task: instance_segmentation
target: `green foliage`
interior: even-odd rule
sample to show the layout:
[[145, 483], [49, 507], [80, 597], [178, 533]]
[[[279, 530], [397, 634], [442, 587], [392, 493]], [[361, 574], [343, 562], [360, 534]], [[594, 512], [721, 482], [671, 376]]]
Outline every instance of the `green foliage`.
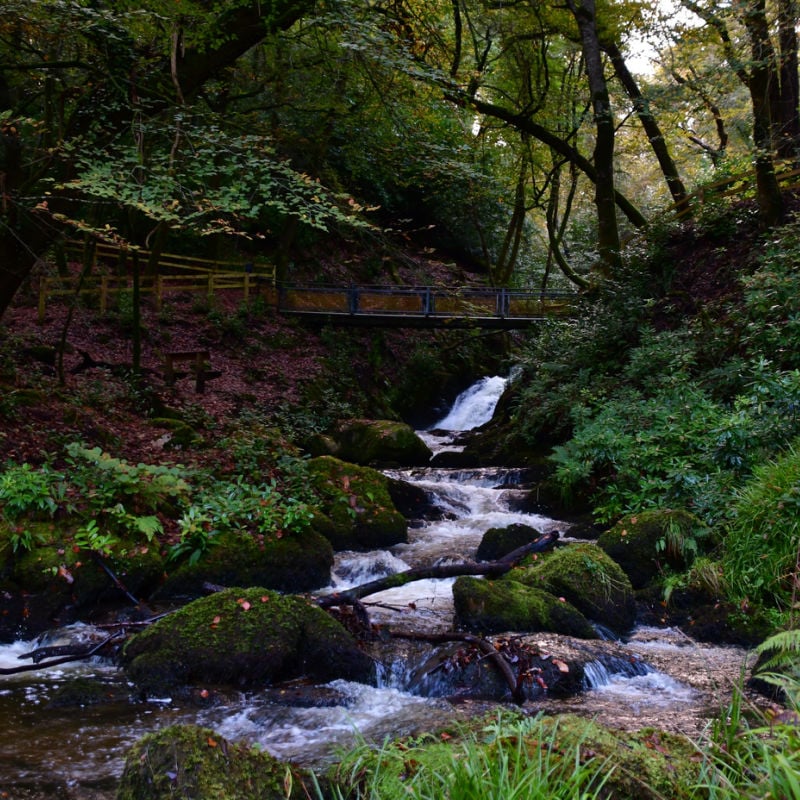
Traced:
[[800, 727], [797, 723], [797, 706], [772, 718], [756, 710], [754, 718], [750, 720], [744, 712], [744, 694], [741, 687], [736, 687], [729, 707], [725, 709], [712, 727], [712, 742], [715, 746], [707, 750], [709, 759], [697, 789], [706, 796], [719, 800], [738, 800], [742, 798], [782, 798], [786, 800], [800, 800]]
[[222, 533], [231, 532], [255, 536], [261, 540], [279, 539], [286, 535], [306, 529], [313, 518], [312, 509], [304, 498], [310, 497], [308, 488], [296, 486], [297, 495], [290, 494], [280, 487], [275, 479], [267, 483], [249, 484], [240, 475], [234, 482], [217, 481], [199, 493], [178, 521], [181, 538], [170, 550], [170, 560], [188, 559], [190, 563], [196, 563], [215, 543], [216, 538]]
[[726, 578], [734, 597], [775, 604], [782, 609], [790, 608], [796, 591], [798, 550], [800, 550], [800, 454], [796, 445], [779, 458], [756, 468], [751, 479], [735, 493], [730, 522], [724, 544], [724, 566]]
[[0, 474], [0, 508], [4, 517], [10, 521], [25, 516], [35, 518], [42, 516], [53, 517], [65, 499], [66, 486], [63, 473], [54, 470], [45, 464], [37, 469], [27, 463], [21, 464], [8, 463]]
[[587, 800], [605, 796], [603, 789], [614, 769], [604, 758], [585, 755], [581, 740], [557, 747], [558, 726], [546, 729], [541, 717], [518, 718], [500, 715], [477, 731], [463, 733], [460, 739], [438, 743], [431, 737], [398, 746], [386, 743], [378, 752], [364, 744], [351, 751], [337, 769], [337, 784], [355, 788], [354, 796], [334, 785], [336, 800], [368, 798], [426, 800]]
[[744, 278], [746, 328], [743, 334], [743, 341], [755, 356], [766, 354], [780, 369], [797, 369], [800, 365], [796, 344], [800, 335], [800, 245], [800, 226], [795, 222], [781, 228], [780, 235], [768, 243], [757, 271]]
[[186, 502], [192, 489], [186, 479], [187, 470], [179, 465], [150, 465], [142, 463], [135, 465], [106, 453], [98, 447], [88, 448], [79, 443], [72, 443], [66, 447], [70, 468], [70, 481], [80, 493], [90, 510], [105, 511], [116, 508], [119, 504], [135, 513], [168, 509]]

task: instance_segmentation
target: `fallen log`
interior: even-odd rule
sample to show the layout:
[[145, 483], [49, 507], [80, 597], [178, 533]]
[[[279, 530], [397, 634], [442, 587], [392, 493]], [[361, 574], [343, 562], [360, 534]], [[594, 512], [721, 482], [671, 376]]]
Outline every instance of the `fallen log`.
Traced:
[[436, 566], [414, 568], [378, 579], [344, 591], [331, 593], [318, 598], [316, 602], [323, 608], [352, 604], [369, 595], [385, 590], [402, 586], [415, 581], [427, 579], [439, 579], [469, 575], [482, 575], [488, 577], [497, 577], [509, 571], [527, 555], [547, 550], [555, 545], [559, 537], [558, 531], [554, 531], [543, 535], [535, 540], [513, 551], [501, 559], [490, 562], [482, 562], [468, 561], [455, 564], [444, 564]]
[[389, 631], [389, 635], [393, 638], [401, 638], [438, 644], [454, 641], [462, 641], [476, 647], [495, 664], [509, 688], [512, 698], [516, 704], [521, 705], [526, 701], [522, 683], [515, 675], [504, 655], [488, 640], [471, 634], [454, 632], [432, 633], [405, 631]]
[[[33, 658], [35, 663], [18, 667], [0, 668], [0, 675], [12, 675], [30, 671], [44, 669], [70, 662], [89, 658], [100, 653], [103, 649], [125, 637], [125, 633], [115, 633], [88, 648], [84, 646], [77, 646], [70, 651], [71, 647], [67, 646], [44, 648], [18, 657], [21, 658]], [[58, 652], [67, 654], [47, 660], [44, 659]], [[38, 657], [41, 652], [45, 652], [42, 658]]]

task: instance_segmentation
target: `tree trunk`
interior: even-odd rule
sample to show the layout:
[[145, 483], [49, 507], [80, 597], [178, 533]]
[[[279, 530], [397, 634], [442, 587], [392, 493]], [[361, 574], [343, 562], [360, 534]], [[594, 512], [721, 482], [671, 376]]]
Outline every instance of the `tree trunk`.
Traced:
[[620, 251], [621, 247], [616, 212], [616, 196], [614, 182], [614, 163], [615, 127], [608, 89], [603, 67], [602, 56], [596, 24], [595, 0], [581, 0], [579, 4], [572, 0], [568, 0], [567, 6], [573, 15], [579, 30], [589, 87], [596, 131], [593, 162], [596, 173], [595, 190], [595, 204], [597, 212], [598, 247], [599, 259], [598, 270], [603, 277], [608, 277], [617, 271], [621, 263]]
[[778, 8], [779, 44], [780, 61], [779, 65], [781, 94], [780, 118], [781, 122], [781, 138], [779, 144], [779, 155], [784, 158], [796, 161], [800, 144], [800, 77], [798, 61], [798, 40], [796, 31], [798, 22], [798, 8], [796, 0], [779, 0]]
[[619, 80], [632, 102], [649, 142], [658, 161], [675, 205], [680, 210], [686, 207], [687, 193], [675, 163], [670, 154], [666, 140], [650, 108], [649, 102], [642, 94], [634, 77], [630, 72], [616, 43], [610, 43], [604, 48], [610, 58], [616, 74]]

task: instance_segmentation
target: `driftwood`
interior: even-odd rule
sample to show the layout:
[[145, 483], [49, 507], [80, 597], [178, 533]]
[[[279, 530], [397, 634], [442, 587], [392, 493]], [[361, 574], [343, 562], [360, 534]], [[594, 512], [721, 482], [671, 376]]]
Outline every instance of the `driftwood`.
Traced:
[[[84, 646], [64, 646], [40, 648], [27, 654], [21, 655], [17, 658], [32, 658], [35, 663], [11, 668], [0, 668], [0, 675], [10, 675], [47, 668], [58, 665], [88, 658], [94, 656], [113, 643], [120, 640], [127, 635], [123, 632], [118, 632], [112, 634], [101, 641], [92, 645], [88, 648]], [[55, 654], [59, 657], [52, 658]]]
[[492, 661], [500, 672], [509, 688], [514, 702], [521, 705], [525, 702], [525, 695], [521, 683], [517, 678], [503, 654], [495, 647], [493, 643], [485, 639], [471, 634], [451, 632], [435, 633], [422, 633], [406, 631], [391, 631], [389, 635], [393, 638], [399, 638], [430, 642], [434, 644], [456, 641], [463, 641], [476, 647], [488, 658]]
[[558, 532], [550, 532], [513, 551], [501, 559], [490, 562], [478, 562], [470, 561], [454, 564], [445, 564], [436, 566], [415, 568], [378, 579], [344, 591], [331, 593], [317, 599], [318, 605], [323, 608], [344, 605], [352, 605], [364, 597], [385, 590], [402, 586], [418, 580], [429, 579], [437, 579], [470, 575], [481, 575], [489, 577], [497, 577], [509, 571], [525, 556], [547, 550], [554, 546], [559, 537]]

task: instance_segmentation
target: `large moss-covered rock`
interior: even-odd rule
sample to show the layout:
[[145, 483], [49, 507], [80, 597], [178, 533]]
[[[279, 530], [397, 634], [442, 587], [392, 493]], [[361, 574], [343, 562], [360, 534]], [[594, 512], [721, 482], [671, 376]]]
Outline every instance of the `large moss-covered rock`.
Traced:
[[343, 460], [363, 465], [370, 465], [382, 467], [406, 467], [426, 465], [431, 459], [432, 451], [410, 426], [404, 423], [388, 420], [371, 420], [358, 419], [341, 422], [331, 434], [337, 446], [337, 455]]
[[75, 545], [76, 522], [63, 521], [58, 523], [23, 520], [12, 523], [0, 522], [0, 641], [12, 641], [19, 638], [31, 638], [48, 629], [73, 622], [88, 612], [110, 607], [131, 606], [131, 596], [144, 601], [163, 579], [164, 562], [156, 547], [119, 539], [114, 545], [110, 553], [99, 556]]
[[226, 741], [212, 730], [190, 725], [175, 725], [147, 735], [137, 742], [129, 751], [116, 796], [117, 800], [166, 800], [171, 797], [186, 800], [288, 800], [307, 797], [303, 784], [311, 785], [307, 772], [279, 761], [267, 753], [247, 746]]
[[529, 543], [541, 536], [540, 532], [531, 526], [515, 523], [502, 528], [491, 528], [484, 533], [476, 554], [477, 561], [491, 561], [498, 560], [516, 549]]
[[589, 622], [572, 604], [545, 591], [527, 586], [510, 579], [491, 581], [470, 577], [458, 577], [453, 586], [453, 593], [456, 621], [467, 629], [490, 633], [509, 631], [531, 632], [536, 631], [549, 631], [588, 639], [597, 638], [597, 633]]
[[634, 626], [636, 612], [633, 587], [627, 576], [620, 566], [598, 546], [589, 543], [570, 545], [560, 548], [539, 558], [534, 565], [522, 571], [517, 570], [513, 572], [515, 580], [527, 585], [543, 589], [557, 596], [563, 596], [588, 618], [621, 635], [627, 632]]
[[685, 569], [699, 546], [708, 538], [708, 529], [701, 520], [683, 509], [657, 509], [645, 511], [624, 518], [598, 538], [597, 544], [622, 567], [628, 576], [634, 589], [644, 588], [658, 575], [665, 565], [677, 570]]
[[329, 540], [316, 531], [308, 530], [284, 535], [280, 538], [266, 539], [239, 533], [227, 533], [222, 535], [200, 560], [192, 564], [184, 564], [171, 573], [157, 593], [156, 598], [160, 600], [195, 598], [205, 594], [203, 587], [205, 583], [227, 586], [260, 586], [286, 593], [298, 593], [313, 590], [329, 584], [331, 568], [333, 564], [333, 551]]
[[407, 520], [397, 511], [391, 499], [388, 488], [388, 479], [382, 473], [368, 467], [354, 465], [329, 456], [322, 456], [309, 460], [308, 465], [312, 483], [321, 500], [320, 506], [315, 512], [313, 527], [330, 541], [335, 550], [364, 550], [383, 549], [407, 540]]
[[232, 588], [195, 601], [158, 621], [129, 640], [123, 652], [123, 663], [130, 677], [144, 692], [158, 695], [195, 684], [215, 684], [241, 686], [256, 686], [303, 676], [322, 681], [344, 678], [362, 682], [373, 681], [374, 665], [340, 624], [315, 605], [300, 597], [280, 595], [263, 588]]

